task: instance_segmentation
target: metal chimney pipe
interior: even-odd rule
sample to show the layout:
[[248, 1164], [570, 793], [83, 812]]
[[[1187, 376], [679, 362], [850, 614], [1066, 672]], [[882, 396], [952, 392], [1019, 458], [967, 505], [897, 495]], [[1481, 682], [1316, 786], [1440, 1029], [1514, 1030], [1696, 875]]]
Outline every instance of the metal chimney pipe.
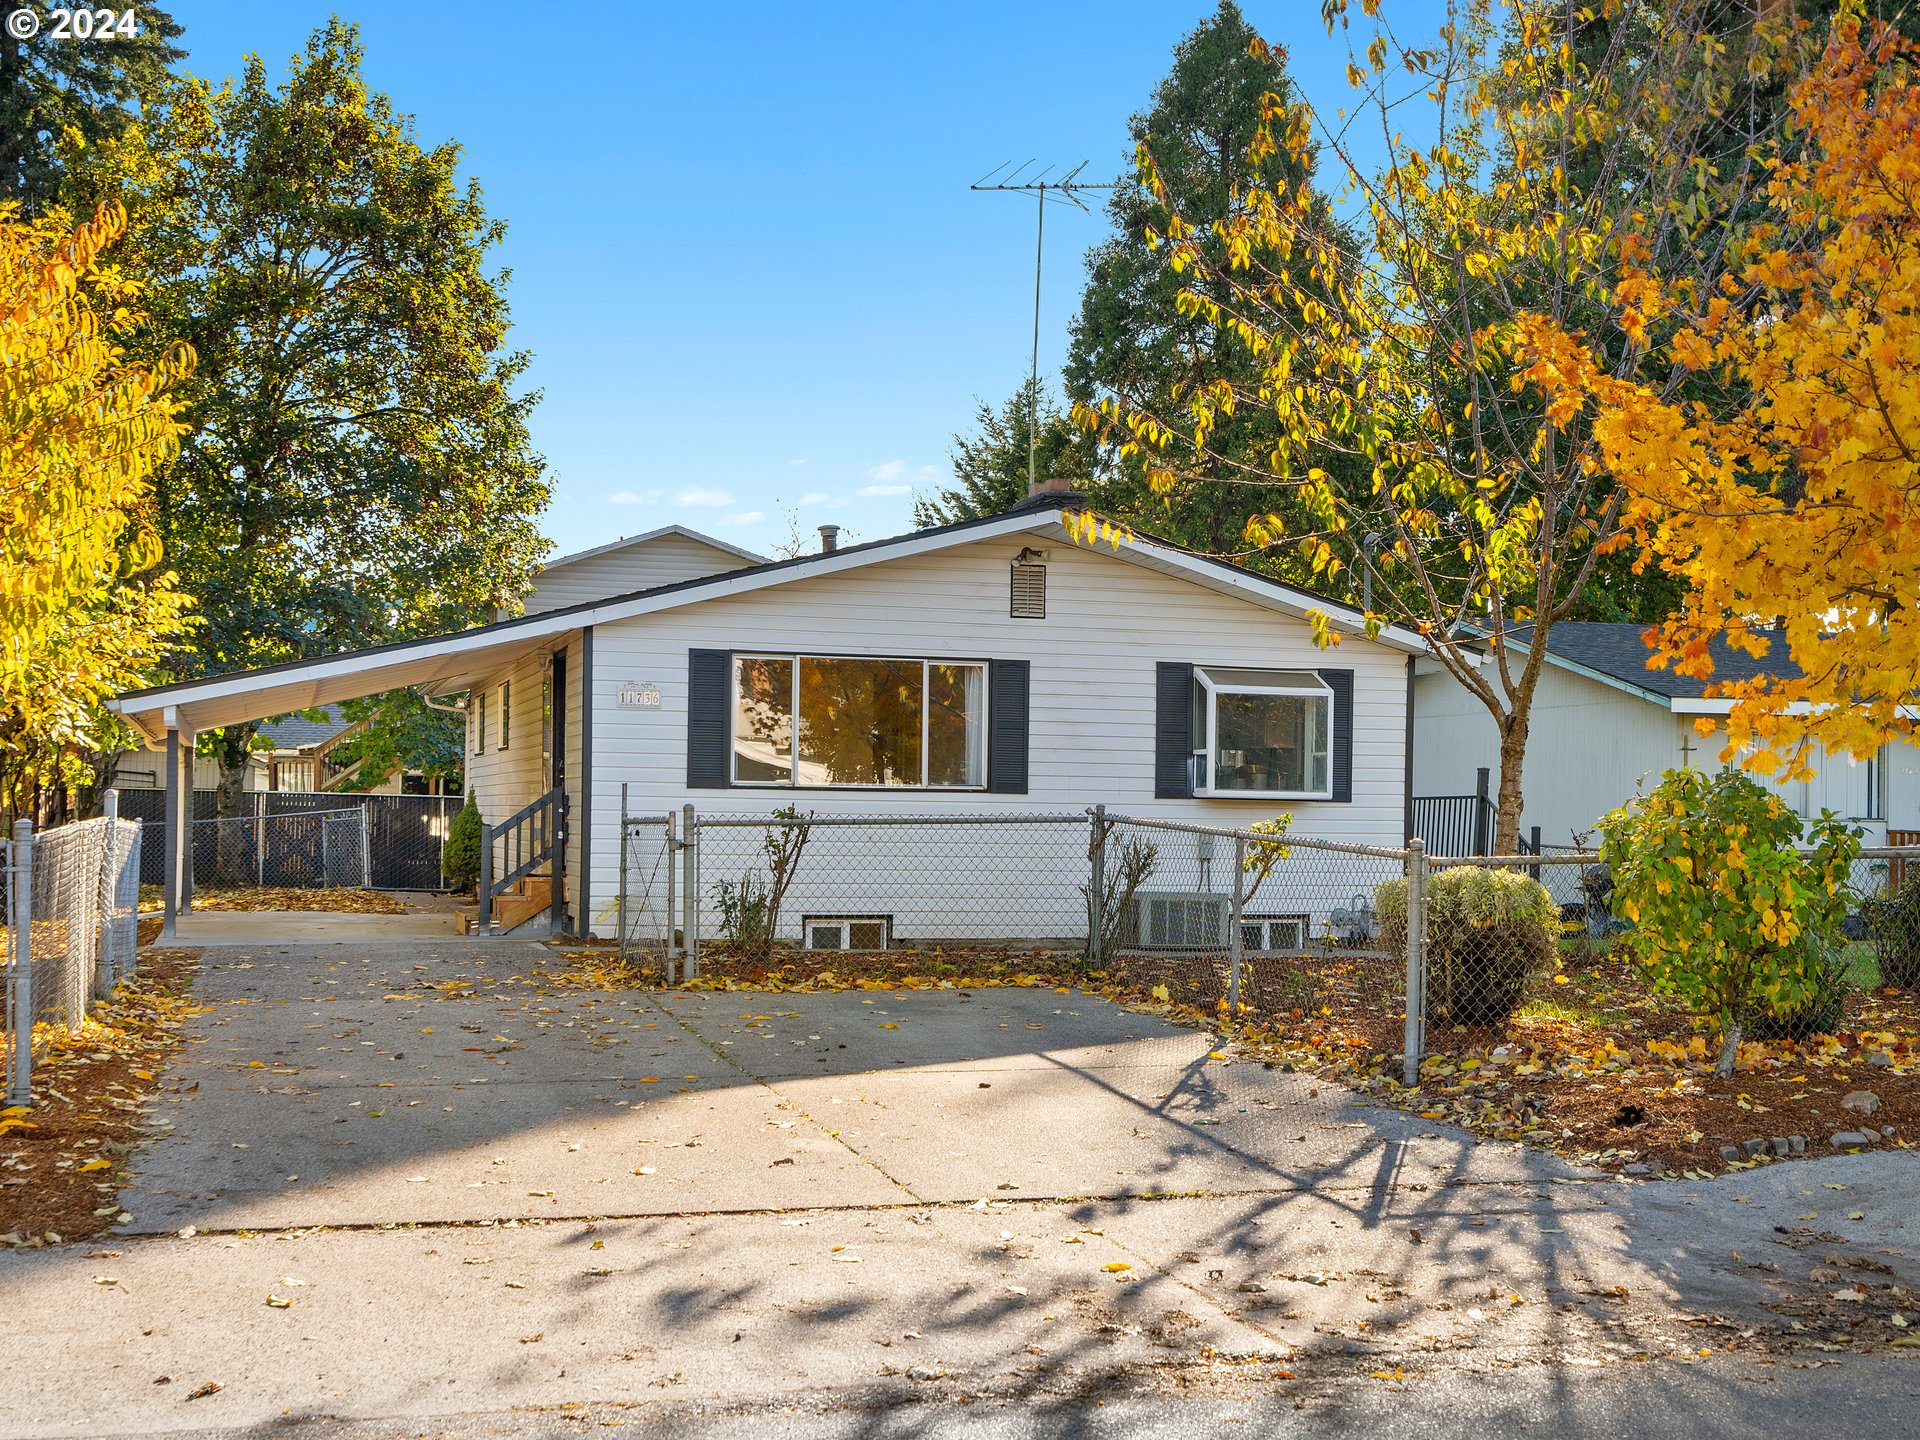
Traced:
[[837, 550], [838, 538], [840, 527], [833, 524], [824, 524], [819, 526], [820, 544], [821, 553], [830, 553]]

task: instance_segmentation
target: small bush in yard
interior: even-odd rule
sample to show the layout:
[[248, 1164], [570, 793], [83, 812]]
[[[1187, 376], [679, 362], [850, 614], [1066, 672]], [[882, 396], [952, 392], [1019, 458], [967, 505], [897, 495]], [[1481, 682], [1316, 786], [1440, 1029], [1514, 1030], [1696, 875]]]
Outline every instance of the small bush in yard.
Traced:
[[1920, 990], [1920, 878], [1912, 879], [1892, 894], [1876, 895], [1861, 905], [1861, 914], [1866, 923], [1882, 985], [1907, 990]]
[[1763, 1026], [1791, 1033], [1838, 1010], [1840, 928], [1848, 909], [1847, 879], [1861, 836], [1827, 812], [1806, 828], [1777, 795], [1742, 772], [1667, 771], [1653, 792], [1602, 819], [1603, 854], [1614, 879], [1613, 909], [1635, 926], [1616, 941], [1634, 957], [1656, 989], [1676, 995], [1717, 1024], [1721, 1043], [1718, 1074], [1731, 1075], [1744, 1029], [1751, 1018], [1764, 1015]]
[[476, 884], [479, 876], [482, 823], [474, 796], [470, 792], [465, 804], [451, 822], [443, 848], [441, 867], [444, 877], [458, 890], [469, 890]]
[[[1425, 937], [1427, 1020], [1444, 1025], [1503, 1026], [1518, 1004], [1531, 973], [1550, 965], [1555, 955], [1559, 921], [1558, 909], [1546, 889], [1524, 873], [1475, 867], [1450, 867], [1432, 872], [1427, 889]], [[1377, 886], [1374, 899], [1384, 945], [1391, 951], [1405, 948], [1407, 921], [1407, 880], [1395, 879]]]

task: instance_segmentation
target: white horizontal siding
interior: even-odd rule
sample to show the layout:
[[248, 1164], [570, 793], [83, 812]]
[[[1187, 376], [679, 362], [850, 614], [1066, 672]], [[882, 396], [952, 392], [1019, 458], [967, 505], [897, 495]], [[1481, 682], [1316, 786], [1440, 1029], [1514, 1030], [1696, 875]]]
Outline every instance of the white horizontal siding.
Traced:
[[[595, 638], [593, 912], [601, 934], [618, 881], [615, 834], [623, 783], [631, 813], [661, 813], [691, 801], [703, 813], [761, 813], [790, 801], [822, 814], [1077, 811], [1099, 802], [1123, 812], [1241, 825], [1289, 810], [1297, 833], [1397, 846], [1403, 838], [1406, 656], [1360, 638], [1320, 651], [1304, 623], [1095, 551], [1055, 545], [1048, 568], [1047, 619], [1015, 620], [1008, 616], [1009, 564], [1029, 536], [985, 540], [934, 555], [887, 562], [597, 627]], [[725, 789], [689, 791], [685, 784], [688, 651], [695, 648], [1025, 660], [1031, 663], [1029, 793]], [[1154, 798], [1155, 665], [1159, 661], [1274, 668], [1345, 668], [1355, 671], [1352, 803]], [[617, 710], [614, 693], [630, 681], [655, 684], [663, 697], [658, 711]]]
[[[489, 676], [484, 686], [475, 689], [469, 707], [466, 767], [467, 787], [474, 795], [484, 823], [497, 824], [542, 794], [545, 788], [542, 755], [541, 686], [547, 677], [548, 657], [543, 652], [527, 656], [508, 669]], [[487, 733], [484, 752], [474, 753], [475, 710], [480, 693], [486, 695]], [[506, 748], [501, 747], [499, 690], [503, 680], [511, 684], [511, 700]]]
[[[1537, 824], [1547, 844], [1570, 845], [1579, 834], [1591, 841], [1596, 820], [1634, 794], [1643, 780], [1680, 763], [1683, 721], [1664, 707], [1555, 665], [1543, 669], [1535, 694], [1523, 773], [1522, 834]], [[1490, 769], [1490, 793], [1497, 793], [1500, 778], [1498, 733], [1491, 713], [1447, 673], [1422, 676], [1415, 685], [1415, 796], [1473, 794], [1478, 766]]]
[[530, 614], [737, 570], [754, 562], [687, 536], [668, 534], [603, 553], [585, 556], [541, 571], [523, 608]]

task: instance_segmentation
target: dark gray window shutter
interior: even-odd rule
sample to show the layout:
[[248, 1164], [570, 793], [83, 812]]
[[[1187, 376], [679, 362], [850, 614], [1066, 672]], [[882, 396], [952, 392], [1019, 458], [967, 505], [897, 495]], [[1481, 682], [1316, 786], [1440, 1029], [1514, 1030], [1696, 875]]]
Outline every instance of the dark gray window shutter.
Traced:
[[989, 664], [988, 766], [987, 789], [993, 793], [1024, 794], [1028, 792], [1030, 663], [1023, 660], [991, 660]]
[[1352, 760], [1354, 672], [1349, 669], [1322, 669], [1317, 672], [1320, 679], [1332, 690], [1332, 738], [1330, 760], [1332, 801], [1349, 803], [1352, 799]]
[[1155, 726], [1156, 746], [1154, 795], [1158, 798], [1188, 797], [1192, 794], [1192, 758], [1195, 746], [1192, 725], [1194, 666], [1185, 663], [1161, 662], [1156, 667], [1156, 703]]
[[690, 787], [726, 787], [730, 785], [729, 741], [730, 729], [731, 651], [694, 649], [690, 650], [687, 723], [687, 782]]

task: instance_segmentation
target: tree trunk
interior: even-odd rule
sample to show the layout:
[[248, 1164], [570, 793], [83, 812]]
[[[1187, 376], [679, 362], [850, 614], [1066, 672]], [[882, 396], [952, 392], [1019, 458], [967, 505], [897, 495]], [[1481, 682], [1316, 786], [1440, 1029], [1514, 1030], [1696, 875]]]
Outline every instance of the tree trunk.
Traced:
[[256, 723], [224, 727], [218, 734], [216, 749], [220, 772], [216, 793], [216, 817], [225, 822], [216, 826], [215, 882], [227, 886], [248, 885], [257, 882], [254, 826], [237, 822], [254, 814], [245, 787]]
[[1724, 1024], [1722, 1046], [1716, 1069], [1717, 1078], [1728, 1079], [1733, 1075], [1742, 1036], [1742, 1025], [1738, 1018], [1731, 1018]]
[[1524, 761], [1530, 725], [1530, 706], [1520, 706], [1507, 713], [1500, 721], [1499, 774], [1493, 854], [1505, 856], [1517, 854], [1523, 803], [1523, 783]]

